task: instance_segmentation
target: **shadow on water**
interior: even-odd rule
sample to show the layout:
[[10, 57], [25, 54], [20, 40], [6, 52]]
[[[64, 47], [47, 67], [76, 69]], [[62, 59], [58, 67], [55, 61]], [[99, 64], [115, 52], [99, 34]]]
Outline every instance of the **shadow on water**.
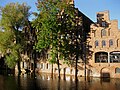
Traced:
[[68, 76], [64, 77], [64, 74], [62, 77], [62, 74], [60, 79], [61, 80], [59, 80], [57, 75], [53, 75], [53, 77], [52, 79], [50, 74], [40, 74], [35, 76], [32, 74], [22, 74], [24, 75], [16, 76], [10, 75], [6, 76], [0, 75], [0, 90], [120, 90], [120, 79], [101, 78], [97, 78], [87, 77], [85, 82], [85, 80], [84, 77], [78, 77], [78, 81], [76, 83], [75, 81], [75, 77], [73, 76]]

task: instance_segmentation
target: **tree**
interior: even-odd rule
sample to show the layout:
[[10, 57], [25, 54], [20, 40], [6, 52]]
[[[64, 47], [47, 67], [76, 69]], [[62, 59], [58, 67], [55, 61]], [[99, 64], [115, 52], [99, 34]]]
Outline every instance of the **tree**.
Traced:
[[[77, 29], [78, 22], [76, 22], [76, 18], [75, 18], [77, 14], [78, 14], [73, 5], [70, 4], [64, 1], [61, 2], [61, 0], [38, 0], [37, 7], [39, 11], [39, 13], [35, 13], [36, 17], [37, 16], [34, 22], [33, 21], [33, 26], [36, 28], [37, 32], [37, 42], [35, 46], [35, 49], [39, 52], [46, 51], [44, 50], [49, 50], [50, 58], [49, 62], [50, 61], [52, 63], [56, 63], [58, 66], [58, 75], [60, 79], [60, 71], [59, 60], [64, 60], [69, 63], [72, 62], [71, 58], [76, 56], [77, 60], [76, 61], [78, 60], [78, 40], [80, 44], [80, 38], [78, 38], [80, 34], [80, 32], [78, 28]], [[76, 70], [77, 72], [77, 69]]]
[[66, 63], [71, 66], [74, 67], [75, 67], [75, 79], [77, 82], [77, 77], [78, 67], [77, 69], [78, 60], [82, 57], [81, 53], [82, 49], [82, 19], [80, 15], [79, 17], [79, 13], [78, 9], [74, 8], [74, 6], [73, 5], [69, 5], [66, 9], [65, 7], [63, 14], [62, 12], [62, 18], [60, 18], [61, 22], [61, 39], [62, 37], [60, 44], [61, 42], [60, 47], [60, 52], [62, 55], [65, 62]]
[[18, 63], [18, 70], [20, 73], [20, 67], [21, 53], [24, 47], [24, 40], [22, 31], [23, 27], [27, 24], [28, 20], [28, 17], [30, 16], [29, 9], [31, 8], [24, 3], [22, 4], [16, 3], [10, 3], [8, 4], [4, 7], [2, 7], [0, 8], [1, 12], [0, 27], [4, 28], [1, 30], [2, 34], [0, 37], [1, 42], [0, 43], [0, 49], [4, 55], [5, 57], [5, 61], [7, 65], [11, 68], [15, 67], [16, 63]]
[[52, 43], [54, 47], [56, 44], [57, 40], [57, 36], [60, 29], [59, 30], [58, 15], [63, 9], [64, 4], [59, 0], [54, 1], [52, 0], [38, 0], [37, 6], [39, 13], [37, 13], [39, 14], [35, 13], [37, 17], [36, 18], [34, 22], [33, 21], [33, 25], [36, 29], [37, 30], [38, 42], [35, 47], [36, 50], [40, 52], [44, 49], [49, 47], [51, 44]]
[[65, 3], [64, 3], [59, 0], [54, 1], [52, 0], [38, 0], [37, 7], [39, 11], [38, 15], [37, 13], [37, 17], [36, 20], [32, 23], [34, 23], [34, 27], [35, 27], [37, 31], [38, 29], [37, 36], [37, 41], [38, 41], [35, 46], [35, 49], [40, 52], [42, 52], [48, 50], [49, 50], [50, 56], [51, 58], [49, 60], [52, 64], [55, 63], [58, 65], [58, 73], [60, 78], [60, 71], [59, 62], [59, 58], [58, 53], [59, 53], [58, 49], [59, 43], [59, 39], [58, 35], [60, 31], [58, 19], [59, 14], [58, 16], [58, 14], [63, 10]]

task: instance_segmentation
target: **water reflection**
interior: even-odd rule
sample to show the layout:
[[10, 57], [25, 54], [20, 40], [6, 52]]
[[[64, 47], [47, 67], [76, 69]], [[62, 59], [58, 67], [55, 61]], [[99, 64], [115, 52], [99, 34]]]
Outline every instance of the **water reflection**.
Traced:
[[54, 75], [52, 79], [50, 74], [42, 74], [34, 76], [33, 74], [23, 74], [25, 75], [17, 76], [10, 76], [12, 75], [6, 76], [0, 75], [0, 90], [120, 90], [120, 79], [116, 79], [102, 78], [103, 79], [97, 78], [87, 77], [86, 81], [83, 80], [86, 80], [82, 77], [78, 77], [78, 80], [76, 84], [75, 81], [73, 80], [75, 80], [74, 76], [68, 76], [64, 77], [64, 75], [60, 77], [62, 78], [59, 80], [57, 75]]

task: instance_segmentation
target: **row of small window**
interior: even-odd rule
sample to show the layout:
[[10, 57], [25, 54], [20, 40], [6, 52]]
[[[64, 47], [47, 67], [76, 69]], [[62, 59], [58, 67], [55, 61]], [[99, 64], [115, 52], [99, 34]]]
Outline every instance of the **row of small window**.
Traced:
[[[109, 46], [113, 46], [113, 40], [111, 38], [109, 41]], [[102, 40], [102, 47], [105, 46], [106, 46], [106, 41], [104, 40]], [[99, 43], [97, 39], [95, 42], [95, 47], [99, 46]]]

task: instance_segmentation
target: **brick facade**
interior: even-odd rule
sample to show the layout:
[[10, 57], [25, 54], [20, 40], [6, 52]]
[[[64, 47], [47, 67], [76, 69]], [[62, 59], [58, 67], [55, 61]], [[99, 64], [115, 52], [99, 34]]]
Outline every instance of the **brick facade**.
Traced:
[[[91, 30], [90, 35], [91, 39], [89, 39], [90, 43], [90, 45], [93, 47], [89, 49], [92, 51], [93, 51], [93, 53], [92, 57], [90, 61], [90, 63], [92, 67], [92, 69], [91, 69], [93, 74], [91, 75], [96, 76], [109, 77], [116, 78], [120, 78], [120, 71], [119, 73], [120, 67], [120, 56], [119, 58], [120, 52], [120, 39], [119, 41], [120, 35], [120, 31], [118, 29], [118, 21], [116, 20], [110, 20], [109, 17], [110, 19], [109, 15], [109, 11], [105, 11], [101, 12], [98, 12], [97, 15], [97, 21], [96, 25], [94, 24], [91, 25]], [[97, 59], [100, 60], [101, 58], [101, 61], [96, 61]]]

